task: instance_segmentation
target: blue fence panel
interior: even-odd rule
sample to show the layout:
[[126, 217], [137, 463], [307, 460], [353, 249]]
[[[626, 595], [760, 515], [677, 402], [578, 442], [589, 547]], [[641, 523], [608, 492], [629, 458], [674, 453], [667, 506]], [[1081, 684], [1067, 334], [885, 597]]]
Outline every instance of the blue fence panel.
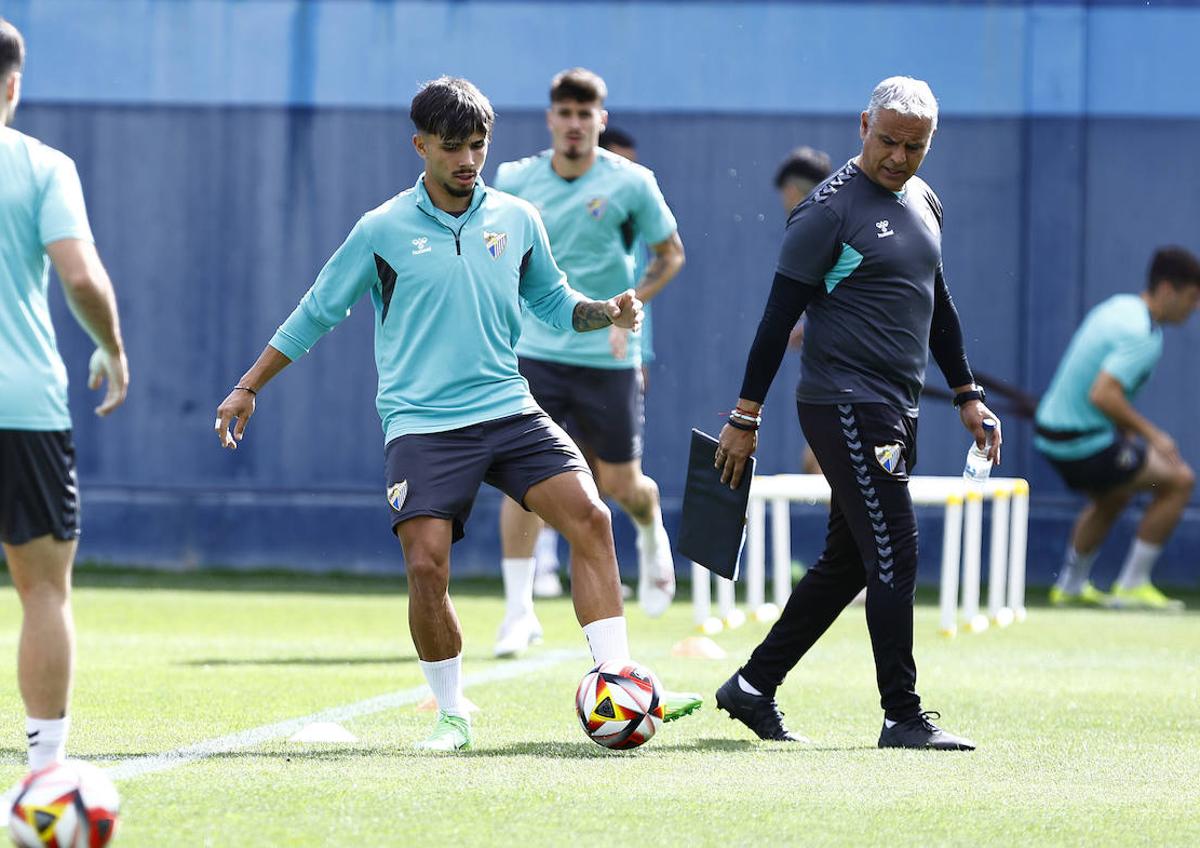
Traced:
[[[375, 414], [370, 317], [367, 303], [265, 392], [242, 450], [223, 453], [211, 433], [214, 405], [265, 343], [360, 214], [413, 183], [421, 165], [411, 147], [406, 104], [418, 81], [447, 71], [472, 74], [497, 103], [499, 118], [489, 167], [547, 146], [543, 101], [550, 74], [568, 64], [592, 64], [610, 80], [612, 121], [633, 133], [679, 219], [689, 264], [656, 304], [656, 348], [647, 403], [646, 470], [660, 482], [674, 524], [689, 426], [716, 430], [734, 396], [771, 278], [785, 215], [770, 184], [776, 163], [792, 145], [808, 143], [843, 161], [858, 151], [857, 113], [876, 79], [895, 70], [928, 77], [941, 99], [944, 115], [924, 172], [946, 206], [945, 263], [976, 368], [1041, 392], [1084, 311], [1112, 293], [1140, 289], [1153, 246], [1174, 241], [1194, 248], [1200, 168], [1191, 152], [1200, 140], [1200, 104], [1181, 71], [1179, 45], [1200, 34], [1200, 12], [1183, 3], [1144, 9], [1117, 2], [916, 3], [877, 27], [862, 3], [672, 2], [644, 3], [267, 1], [98, 4], [84, 0], [9, 0], [3, 12], [27, 32], [29, 57], [18, 127], [73, 155], [79, 165], [99, 246], [118, 287], [134, 376], [130, 401], [115, 418], [99, 423], [87, 412], [95, 402], [82, 383], [89, 344], [55, 296], [60, 340], [74, 380], [71, 391], [86, 504], [85, 556], [140, 561], [393, 569], [400, 563], [382, 497], [382, 434]], [[1028, 424], [1008, 420], [1004, 472], [1030, 477], [1037, 502], [1030, 551], [1035, 581], [1055, 570], [1075, 502], [1032, 450]], [[1187, 392], [1198, 331], [1194, 326], [1168, 332], [1166, 354], [1140, 405], [1152, 419], [1178, 430], [1200, 403]], [[769, 398], [760, 456], [765, 473], [797, 469], [802, 442], [791, 402], [799, 362], [789, 354]], [[968, 440], [946, 402], [930, 401], [921, 415], [920, 473], [955, 473]], [[493, 572], [497, 560], [496, 495], [483, 493], [455, 569]], [[1191, 512], [1163, 564], [1168, 582], [1197, 582], [1184, 551], [1200, 534]], [[678, 37], [667, 47], [638, 48], [667, 22]], [[631, 563], [628, 527], [618, 525], [622, 556]], [[570, 37], [585, 23], [594, 37], [586, 48]], [[1200, 452], [1179, 433], [1187, 459], [1200, 464]], [[854, 32], [854, 63], [845, 59], [844, 32]]]

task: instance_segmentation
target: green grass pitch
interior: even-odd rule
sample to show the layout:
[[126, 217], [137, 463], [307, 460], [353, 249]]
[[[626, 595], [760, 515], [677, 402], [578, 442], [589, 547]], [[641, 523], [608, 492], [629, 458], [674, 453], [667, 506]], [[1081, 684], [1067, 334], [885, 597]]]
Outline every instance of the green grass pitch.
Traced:
[[[418, 755], [408, 749], [430, 726], [431, 717], [406, 704], [345, 721], [357, 744], [299, 744], [277, 739], [118, 782], [124, 805], [118, 846], [557, 845], [963, 845], [1200, 846], [1200, 617], [1032, 609], [1026, 624], [950, 641], [936, 636], [936, 609], [922, 596], [917, 615], [917, 655], [925, 707], [942, 711], [946, 728], [972, 736], [981, 746], [975, 753], [883, 752], [874, 747], [881, 721], [862, 609], [850, 608], [780, 690], [789, 725], [815, 740], [811, 747], [760, 743], [712, 706], [712, 693], [765, 632], [755, 623], [716, 638], [730, 657], [720, 661], [672, 658], [669, 647], [692, 632], [689, 606], [678, 602], [663, 620], [649, 621], [631, 604], [628, 611], [633, 654], [676, 688], [701, 690], [707, 699], [702, 712], [665, 728], [641, 751], [614, 754], [585, 739], [573, 714], [573, 690], [589, 664], [568, 600], [538, 603], [547, 641], [528, 656], [576, 652], [522, 676], [468, 687], [467, 695], [483, 709], [475, 719], [475, 750], [460, 756]], [[89, 575], [80, 577], [74, 604], [80, 640], [70, 753], [109, 766], [420, 685], [422, 681], [409, 637], [401, 582], [301, 577]], [[12, 590], [0, 591], [0, 728], [0, 784], [7, 786], [23, 773], [22, 715], [14, 671], [18, 602]], [[454, 589], [466, 636], [466, 674], [486, 674], [506, 665], [489, 657], [502, 609], [498, 584], [460, 583]]]

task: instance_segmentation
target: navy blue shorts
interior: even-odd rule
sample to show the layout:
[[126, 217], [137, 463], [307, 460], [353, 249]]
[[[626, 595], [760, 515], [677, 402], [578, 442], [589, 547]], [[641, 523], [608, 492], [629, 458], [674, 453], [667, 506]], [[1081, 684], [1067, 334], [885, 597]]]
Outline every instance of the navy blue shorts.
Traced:
[[525, 358], [519, 358], [519, 368], [529, 385], [533, 397], [548, 415], [578, 438], [602, 461], [610, 463], [626, 463], [642, 456], [644, 421], [644, 407], [641, 370], [637, 368], [593, 368]]
[[1089, 494], [1098, 495], [1120, 487], [1132, 480], [1145, 464], [1147, 455], [1146, 446], [1141, 440], [1128, 436], [1123, 439], [1119, 438], [1106, 448], [1092, 455], [1074, 460], [1065, 460], [1046, 457], [1069, 488]]
[[63, 541], [74, 539], [79, 536], [79, 505], [74, 448], [71, 431], [46, 431], [0, 430], [0, 541], [16, 546], [47, 535]]
[[461, 539], [480, 485], [487, 482], [524, 506], [525, 495], [534, 484], [570, 470], [588, 472], [588, 467], [572, 439], [543, 412], [520, 414], [444, 432], [402, 435], [388, 442], [384, 450], [387, 490], [393, 533], [401, 522], [419, 516], [431, 516], [453, 521], [453, 542]]

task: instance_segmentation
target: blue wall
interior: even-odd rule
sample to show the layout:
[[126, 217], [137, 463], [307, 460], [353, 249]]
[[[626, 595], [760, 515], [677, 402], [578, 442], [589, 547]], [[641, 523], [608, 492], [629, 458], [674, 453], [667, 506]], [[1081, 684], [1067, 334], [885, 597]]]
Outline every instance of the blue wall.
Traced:
[[[735, 393], [769, 282], [784, 217], [769, 182], [778, 160], [795, 143], [812, 143], [842, 160], [857, 152], [856, 115], [875, 81], [897, 71], [929, 78], [943, 105], [942, 123], [923, 173], [946, 206], [945, 262], [977, 368], [1040, 392], [1084, 310], [1114, 292], [1138, 289], [1153, 246], [1175, 241], [1197, 249], [1200, 95], [1183, 64], [1200, 29], [1200, 12], [1178, 3], [1148, 9], [1113, 2], [864, 4], [844, 2], [477, 3], [297, 2], [127, 2], [7, 0], [2, 11], [26, 32], [30, 54], [18, 127], [71, 154], [80, 167], [99, 246], [118, 287], [135, 380], [129, 403], [114, 420], [96, 423], [82, 379], [89, 347], [58, 302], [60, 341], [76, 382], [72, 390], [85, 500], [85, 556], [118, 560], [371, 569], [399, 567], [382, 496], [382, 439], [375, 411], [367, 304], [265, 393], [242, 450], [222, 453], [211, 432], [214, 405], [260, 349], [360, 213], [412, 183], [420, 167], [408, 141], [407, 103], [418, 81], [444, 72], [471, 75], [495, 101], [500, 115], [489, 168], [547, 145], [542, 113], [549, 75], [569, 64], [590, 64], [610, 81], [612, 121], [633, 132], [678, 216], [690, 263], [656, 305], [656, 361], [649, 389], [646, 466], [677, 509], [689, 426], [715, 430]], [[1032, 565], [1042, 580], [1054, 568], [1075, 503], [1030, 450], [1028, 426], [1009, 420], [1004, 471], [1030, 477], [1037, 502]], [[1165, 358], [1141, 405], [1153, 418], [1173, 428], [1192, 464], [1200, 461], [1183, 428], [1200, 404], [1188, 391], [1196, 328], [1169, 331]], [[794, 470], [801, 444], [790, 397], [798, 365], [790, 356], [771, 394], [760, 457], [765, 472]], [[921, 472], [955, 473], [968, 442], [947, 404], [930, 402], [921, 417]], [[496, 560], [495, 495], [485, 489], [465, 542], [456, 547], [456, 571], [492, 570]], [[1169, 583], [1197, 583], [1190, 553], [1200, 538], [1200, 524], [1192, 516], [1163, 563]], [[822, 536], [812, 521], [797, 520], [814, 549]], [[1127, 535], [1114, 540], [1108, 561], [1114, 569]]]

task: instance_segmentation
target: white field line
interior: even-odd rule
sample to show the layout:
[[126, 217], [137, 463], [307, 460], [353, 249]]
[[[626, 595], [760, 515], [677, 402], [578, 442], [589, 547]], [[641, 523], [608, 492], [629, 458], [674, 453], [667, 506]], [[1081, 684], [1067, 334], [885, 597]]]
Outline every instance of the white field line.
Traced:
[[[291, 736], [307, 724], [318, 722], [342, 722], [416, 703], [431, 694], [429, 688], [423, 685], [332, 708], [306, 716], [287, 720], [208, 740], [162, 753], [127, 759], [105, 770], [114, 781], [132, 779], [177, 768], [202, 759], [258, 745], [270, 741]], [[535, 657], [506, 663], [488, 670], [465, 676], [463, 682], [464, 688], [483, 685], [538, 672], [572, 659], [583, 659], [588, 656], [584, 651], [550, 651]]]

